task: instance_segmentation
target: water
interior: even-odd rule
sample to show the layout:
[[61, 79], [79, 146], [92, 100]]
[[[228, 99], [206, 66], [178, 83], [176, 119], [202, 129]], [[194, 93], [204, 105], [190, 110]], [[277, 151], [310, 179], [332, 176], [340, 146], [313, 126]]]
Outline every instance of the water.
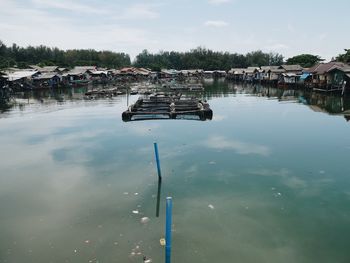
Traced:
[[[85, 102], [81, 97], [82, 89], [67, 92], [25, 94], [19, 95], [18, 104], [0, 115], [0, 262], [142, 262], [143, 254], [155, 262], [164, 262], [164, 250], [159, 241], [165, 234], [165, 196], [173, 196], [173, 262], [350, 262], [350, 253], [348, 249], [350, 229], [350, 185], [348, 159], [350, 152], [350, 126], [346, 119], [350, 106], [348, 99], [305, 92], [271, 89], [214, 82], [206, 85], [206, 91], [200, 95], [208, 99], [214, 114], [213, 121], [165, 120], [129, 122], [121, 122], [121, 114], [127, 107], [127, 96]], [[153, 141], [158, 141], [163, 179], [161, 190], [160, 217], [156, 217], [158, 184], [153, 148]], [[129, 102], [135, 101], [138, 96], [130, 96]], [[145, 224], [140, 221], [142, 217], [149, 217]]]

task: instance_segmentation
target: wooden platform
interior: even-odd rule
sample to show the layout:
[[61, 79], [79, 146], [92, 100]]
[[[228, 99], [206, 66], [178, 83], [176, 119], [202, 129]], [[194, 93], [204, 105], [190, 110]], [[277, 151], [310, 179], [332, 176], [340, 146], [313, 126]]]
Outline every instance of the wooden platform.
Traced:
[[183, 85], [178, 85], [170, 86], [170, 89], [174, 91], [203, 91], [204, 89], [203, 85], [201, 84], [181, 84]]
[[207, 120], [211, 120], [213, 114], [207, 102], [194, 98], [181, 98], [181, 95], [177, 95], [173, 94], [171, 95], [157, 94], [146, 98], [139, 98], [136, 103], [130, 106], [127, 111], [123, 112], [122, 117], [123, 121], [149, 120], [152, 119], [178, 119], [199, 120], [203, 121]]

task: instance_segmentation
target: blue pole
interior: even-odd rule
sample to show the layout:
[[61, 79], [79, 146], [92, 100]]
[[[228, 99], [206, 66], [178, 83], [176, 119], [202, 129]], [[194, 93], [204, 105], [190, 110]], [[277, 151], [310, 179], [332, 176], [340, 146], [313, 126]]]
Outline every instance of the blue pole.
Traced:
[[166, 263], [170, 263], [171, 261], [171, 237], [172, 219], [172, 197], [167, 197], [166, 200], [166, 233], [165, 237], [166, 241], [165, 250], [165, 261]]
[[156, 161], [157, 165], [158, 176], [161, 180], [161, 175], [160, 162], [159, 158], [158, 147], [156, 142], [154, 142], [154, 148]]

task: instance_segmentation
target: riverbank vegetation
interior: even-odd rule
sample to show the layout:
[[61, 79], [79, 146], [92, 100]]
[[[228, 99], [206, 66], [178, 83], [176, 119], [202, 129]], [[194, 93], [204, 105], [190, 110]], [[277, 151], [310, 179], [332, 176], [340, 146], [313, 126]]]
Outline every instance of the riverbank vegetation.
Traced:
[[[274, 66], [284, 64], [298, 64], [304, 67], [310, 67], [323, 60], [319, 55], [303, 54], [288, 58], [285, 62], [283, 56], [278, 53], [266, 53], [260, 50], [250, 52], [246, 54], [213, 51], [202, 47], [199, 47], [186, 52], [166, 51], [161, 51], [157, 53], [151, 53], [145, 49], [137, 55], [134, 62], [132, 63], [129, 55], [121, 52], [103, 51], [98, 51], [91, 49], [84, 49], [62, 50], [56, 47], [53, 48], [41, 45], [36, 47], [31, 46], [25, 47], [21, 47], [15, 44], [11, 46], [6, 46], [0, 39], [0, 68], [12, 67], [25, 68], [32, 64], [43, 66], [55, 65], [65, 67], [83, 66], [92, 65], [100, 67], [113, 68], [119, 68], [133, 65], [137, 67], [142, 67], [157, 71], [163, 68], [181, 69], [226, 70], [233, 68], [245, 68], [250, 66], [254, 66], [258, 67], [266, 65]], [[335, 61], [350, 63], [350, 49], [345, 49], [345, 53], [336, 56]]]
[[94, 65], [102, 67], [115, 68], [130, 66], [131, 64], [130, 58], [128, 54], [109, 51], [98, 51], [91, 49], [85, 49], [63, 50], [56, 48], [52, 48], [41, 45], [36, 47], [30, 46], [24, 48], [14, 44], [8, 47], [0, 41], [0, 68], [3, 68], [16, 66], [20, 68], [26, 68], [30, 65], [50, 66], [55, 65], [65, 67], [83, 66], [90, 65]]

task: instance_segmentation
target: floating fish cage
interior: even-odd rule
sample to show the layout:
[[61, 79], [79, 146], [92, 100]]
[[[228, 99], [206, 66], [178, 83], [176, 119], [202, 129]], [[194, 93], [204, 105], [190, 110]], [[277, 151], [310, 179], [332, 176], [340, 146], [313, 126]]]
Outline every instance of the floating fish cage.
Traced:
[[127, 110], [122, 113], [122, 120], [126, 122], [129, 121], [159, 119], [176, 119], [199, 120], [203, 121], [212, 119], [213, 113], [206, 101], [194, 98], [181, 98], [181, 95], [161, 95], [157, 94], [146, 98], [140, 98], [132, 105]]
[[203, 85], [199, 83], [200, 84], [183, 84], [171, 85], [170, 88], [171, 90], [176, 91], [203, 91], [204, 89]]

